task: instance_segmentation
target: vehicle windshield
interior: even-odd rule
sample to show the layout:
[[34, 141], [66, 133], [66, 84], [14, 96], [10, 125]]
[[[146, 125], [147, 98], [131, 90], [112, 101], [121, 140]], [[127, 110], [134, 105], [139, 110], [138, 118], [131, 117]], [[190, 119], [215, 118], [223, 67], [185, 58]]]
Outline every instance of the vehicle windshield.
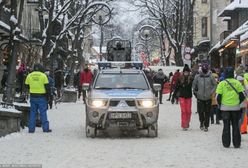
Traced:
[[149, 88], [145, 78], [143, 74], [122, 74], [112, 73], [110, 74], [99, 74], [99, 75], [95, 84], [95, 89], [137, 89], [148, 90]]

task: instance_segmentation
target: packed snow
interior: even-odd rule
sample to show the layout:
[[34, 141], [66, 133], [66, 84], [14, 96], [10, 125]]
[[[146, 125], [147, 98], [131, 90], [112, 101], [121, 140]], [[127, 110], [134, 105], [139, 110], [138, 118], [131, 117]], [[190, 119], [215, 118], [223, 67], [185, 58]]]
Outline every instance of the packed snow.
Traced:
[[193, 102], [192, 118], [189, 131], [182, 131], [180, 124], [180, 110], [179, 105], [173, 105], [167, 101], [168, 95], [164, 95], [164, 104], [160, 105], [159, 124], [159, 134], [158, 138], [148, 138], [144, 136], [138, 137], [134, 136], [128, 137], [114, 138], [102, 136], [94, 139], [86, 138], [84, 129], [85, 121], [85, 107], [82, 101], [74, 103], [64, 103], [58, 104], [56, 108], [48, 111], [48, 117], [50, 121], [50, 125], [53, 131], [52, 133], [43, 133], [39, 127], [34, 134], [27, 133], [27, 128], [18, 133], [16, 133], [0, 138], [0, 164], [42, 164], [43, 168], [137, 168], [164, 168], [169, 167], [182, 168], [218, 168], [222, 167], [229, 168], [246, 168], [248, 144], [248, 135], [242, 135], [242, 144], [240, 149], [231, 148], [223, 148], [221, 141], [222, 125], [211, 125], [208, 132], [204, 132], [199, 129], [198, 115], [195, 113], [196, 109], [196, 101]]

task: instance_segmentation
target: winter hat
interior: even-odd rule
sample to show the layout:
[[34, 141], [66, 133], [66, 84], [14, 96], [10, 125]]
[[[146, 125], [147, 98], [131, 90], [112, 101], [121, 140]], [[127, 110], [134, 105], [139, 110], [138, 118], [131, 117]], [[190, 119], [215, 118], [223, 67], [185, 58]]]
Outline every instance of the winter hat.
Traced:
[[186, 72], [190, 72], [190, 68], [189, 68], [188, 64], [185, 64], [183, 70], [183, 72], [188, 71]]
[[37, 71], [44, 72], [44, 68], [43, 67], [40, 63], [36, 63], [33, 68], [34, 71]]
[[225, 78], [234, 78], [234, 71], [233, 67], [226, 67], [225, 72]]
[[209, 66], [208, 63], [203, 63], [201, 67], [202, 67], [202, 71], [208, 71], [209, 70]]

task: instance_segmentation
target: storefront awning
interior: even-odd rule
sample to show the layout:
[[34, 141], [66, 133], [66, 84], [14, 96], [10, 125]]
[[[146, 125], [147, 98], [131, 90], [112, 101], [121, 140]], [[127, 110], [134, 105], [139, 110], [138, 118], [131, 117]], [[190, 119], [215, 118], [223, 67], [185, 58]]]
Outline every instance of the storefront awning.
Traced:
[[228, 36], [225, 38], [221, 44], [221, 46], [225, 46], [229, 41], [233, 39], [237, 39], [238, 37], [239, 36], [247, 32], [248, 30], [248, 21], [246, 21], [246, 22], [233, 32]]

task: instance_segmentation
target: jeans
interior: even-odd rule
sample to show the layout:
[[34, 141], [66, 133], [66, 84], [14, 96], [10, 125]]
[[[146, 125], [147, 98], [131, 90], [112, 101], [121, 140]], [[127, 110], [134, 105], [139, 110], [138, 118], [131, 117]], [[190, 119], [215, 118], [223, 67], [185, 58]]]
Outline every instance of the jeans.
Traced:
[[211, 107], [211, 99], [209, 100], [201, 100], [197, 99], [198, 111], [200, 123], [201, 128], [203, 125], [206, 128], [210, 127], [209, 126], [210, 111]]
[[191, 110], [192, 102], [192, 98], [179, 98], [180, 105], [181, 111], [181, 127], [184, 128], [189, 128], [189, 125], [191, 117], [192, 112]]
[[235, 148], [239, 148], [241, 144], [241, 136], [239, 126], [239, 122], [241, 115], [240, 109], [239, 111], [222, 111], [222, 117], [224, 125], [223, 129], [222, 138], [222, 142], [224, 147], [229, 147], [231, 142], [231, 137], [230, 126], [232, 126], [232, 139], [233, 145]]
[[39, 110], [42, 126], [43, 132], [47, 132], [49, 129], [49, 123], [47, 119], [47, 101], [45, 96], [43, 97], [32, 97], [31, 95], [30, 100], [30, 105], [31, 103], [30, 111], [29, 126], [29, 132], [35, 132], [36, 120], [36, 115], [38, 112]]
[[155, 95], [157, 98], [159, 93], [159, 99], [160, 103], [162, 103], [163, 89], [163, 87], [160, 91], [156, 91], [155, 94]]
[[220, 119], [220, 111], [218, 107], [218, 105], [212, 105], [211, 108], [210, 116], [211, 120], [211, 122], [214, 122], [214, 115], [216, 115], [216, 123], [218, 123]]

